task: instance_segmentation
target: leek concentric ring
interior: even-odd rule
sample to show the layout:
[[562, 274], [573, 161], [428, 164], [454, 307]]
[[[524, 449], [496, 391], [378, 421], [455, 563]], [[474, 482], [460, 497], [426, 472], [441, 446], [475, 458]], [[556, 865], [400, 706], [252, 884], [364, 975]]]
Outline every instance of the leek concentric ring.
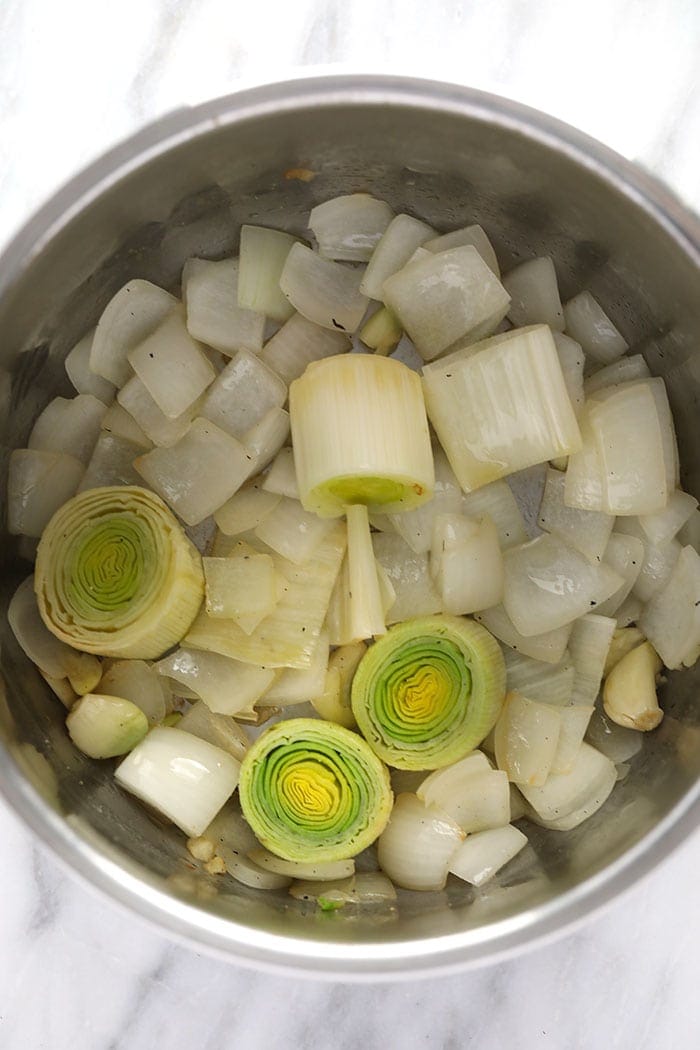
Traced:
[[203, 599], [204, 583], [200, 556], [164, 502], [154, 492], [136, 486], [95, 488], [72, 498], [57, 511], [45, 529], [38, 548], [35, 575], [35, 588], [41, 616], [51, 633], [76, 649], [105, 656], [144, 659], [157, 658], [183, 637], [195, 617]]
[[268, 729], [247, 752], [241, 767], [239, 790], [244, 815], [261, 843], [270, 851], [288, 861], [332, 861], [353, 857], [376, 839], [388, 821], [393, 801], [387, 769], [362, 739], [355, 733], [329, 722], [302, 718], [284, 721]]
[[436, 769], [456, 761], [477, 746], [491, 730], [499, 715], [505, 693], [505, 666], [500, 646], [484, 627], [466, 618], [447, 616], [420, 617], [397, 625], [366, 651], [357, 669], [352, 686], [352, 707], [358, 726], [375, 753], [388, 764], [401, 769]]

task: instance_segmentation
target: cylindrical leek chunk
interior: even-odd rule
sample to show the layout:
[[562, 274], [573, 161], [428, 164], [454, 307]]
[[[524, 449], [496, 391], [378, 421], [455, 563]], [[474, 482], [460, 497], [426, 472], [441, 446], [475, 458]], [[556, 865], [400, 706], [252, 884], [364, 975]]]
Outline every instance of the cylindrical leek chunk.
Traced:
[[202, 602], [204, 587], [201, 557], [159, 496], [143, 488], [126, 486], [92, 489], [72, 498], [57, 511], [45, 529], [37, 553], [35, 588], [40, 612], [46, 626], [58, 638], [77, 649], [106, 656], [142, 659], [156, 658], [176, 644], [189, 629]]
[[305, 508], [324, 517], [340, 517], [346, 505], [363, 504], [373, 511], [396, 512], [416, 506], [432, 497], [434, 481], [433, 458], [421, 385], [417, 374], [398, 361], [370, 355], [352, 354], [328, 358], [311, 364], [302, 377], [291, 384], [289, 400], [297, 477], [301, 501]]

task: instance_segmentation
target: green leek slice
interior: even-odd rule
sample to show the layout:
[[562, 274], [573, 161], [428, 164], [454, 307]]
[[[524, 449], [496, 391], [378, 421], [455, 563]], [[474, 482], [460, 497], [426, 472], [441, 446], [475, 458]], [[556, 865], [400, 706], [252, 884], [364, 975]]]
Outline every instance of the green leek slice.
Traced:
[[94, 488], [72, 498], [57, 511], [45, 529], [38, 548], [35, 576], [35, 588], [42, 619], [54, 636], [82, 651], [113, 657], [148, 659], [159, 657], [181, 639], [191, 625], [202, 602], [204, 587], [201, 557], [165, 504], [154, 492], [135, 486]]
[[300, 718], [280, 722], [263, 733], [246, 754], [241, 767], [239, 790], [244, 816], [262, 844], [274, 854], [290, 861], [334, 861], [353, 857], [374, 841], [383, 830], [390, 816], [393, 800], [388, 771], [362, 738], [347, 729], [321, 720]]
[[356, 671], [352, 687], [352, 707], [358, 726], [375, 753], [387, 763], [400, 769], [436, 769], [453, 763], [478, 746], [494, 726], [501, 709], [505, 693], [505, 667], [500, 647], [491, 634], [478, 624], [465, 618], [444, 615], [423, 617], [397, 624], [367, 651]]

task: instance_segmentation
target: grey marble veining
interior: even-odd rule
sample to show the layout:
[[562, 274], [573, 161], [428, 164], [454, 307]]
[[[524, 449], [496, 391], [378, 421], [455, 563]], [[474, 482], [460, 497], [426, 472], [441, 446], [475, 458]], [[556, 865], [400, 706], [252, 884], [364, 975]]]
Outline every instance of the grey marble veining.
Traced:
[[[4, 242], [38, 204], [73, 172], [143, 123], [175, 108], [252, 83], [322, 70], [401, 72], [456, 81], [519, 99], [577, 125], [657, 173], [700, 210], [700, 4], [694, 0], [493, 0], [469, 3], [452, 0], [298, 0], [294, 5], [204, 0], [123, 0], [119, 5], [85, 0], [3, 0], [0, 4], [0, 243]], [[688, 1050], [698, 1045], [700, 1006], [695, 982], [700, 960], [700, 908], [697, 887], [700, 847], [698, 836], [613, 906], [564, 938], [496, 966], [459, 975], [384, 985], [331, 984], [253, 973], [177, 944], [67, 876], [0, 803], [3, 868], [0, 914], [0, 1045], [5, 1050], [148, 1050], [152, 1047], [263, 1050], [438, 1048], [444, 1050], [551, 1047], [557, 1050]]]

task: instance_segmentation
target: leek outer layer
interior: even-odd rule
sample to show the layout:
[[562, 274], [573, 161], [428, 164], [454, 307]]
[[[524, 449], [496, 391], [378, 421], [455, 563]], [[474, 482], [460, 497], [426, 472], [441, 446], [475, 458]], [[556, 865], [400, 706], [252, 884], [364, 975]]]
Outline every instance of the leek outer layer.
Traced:
[[494, 726], [501, 709], [505, 693], [505, 664], [500, 647], [491, 634], [479, 624], [462, 617], [437, 615], [409, 620], [395, 626], [369, 649], [358, 666], [352, 685], [352, 709], [361, 732], [378, 756], [394, 767], [411, 770], [436, 769], [453, 763], [478, 746]]
[[418, 505], [433, 496], [434, 466], [423, 393], [418, 375], [399, 361], [368, 354], [346, 354], [310, 363], [302, 377], [290, 384], [289, 403], [296, 472], [300, 498], [305, 509], [326, 517], [340, 517], [348, 504], [365, 504], [370, 510], [396, 513]]
[[373, 842], [383, 830], [391, 813], [393, 800], [388, 771], [362, 738], [353, 732], [329, 722], [299, 718], [280, 722], [261, 735], [246, 754], [241, 767], [239, 793], [244, 816], [260, 841], [268, 850], [285, 859], [295, 861], [332, 861], [353, 857]]
[[35, 573], [35, 588], [40, 612], [46, 626], [55, 636], [79, 650], [111, 657], [150, 659], [159, 657], [181, 639], [195, 618], [203, 598], [204, 584], [201, 557], [163, 501], [154, 492], [135, 486], [94, 488], [72, 498], [57, 511], [44, 531], [38, 549]]

